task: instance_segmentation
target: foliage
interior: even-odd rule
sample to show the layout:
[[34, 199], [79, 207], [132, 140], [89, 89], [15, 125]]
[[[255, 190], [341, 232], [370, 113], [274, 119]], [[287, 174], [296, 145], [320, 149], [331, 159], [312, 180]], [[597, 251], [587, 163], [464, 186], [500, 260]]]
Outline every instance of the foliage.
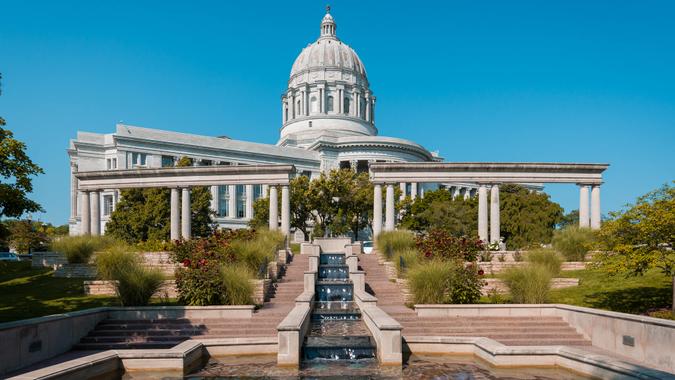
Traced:
[[404, 230], [397, 230], [393, 231], [382, 231], [376, 238], [376, 246], [379, 252], [383, 254], [389, 261], [399, 252], [414, 249], [416, 244], [414, 235], [408, 231]]
[[556, 276], [560, 273], [563, 260], [562, 258], [556, 251], [548, 249], [537, 249], [528, 251], [526, 258], [527, 262], [545, 267], [551, 274], [552, 276]]
[[226, 265], [222, 267], [222, 278], [224, 303], [228, 305], [245, 305], [252, 304], [253, 287], [251, 283], [251, 279], [253, 275], [248, 267], [241, 265], [236, 265], [228, 266]]
[[504, 281], [510, 289], [511, 296], [514, 303], [536, 304], [545, 303], [549, 294], [551, 283], [552, 275], [545, 266], [537, 264], [529, 264], [524, 266], [510, 268], [505, 271], [503, 275]]
[[42, 169], [29, 158], [25, 151], [26, 147], [25, 143], [15, 139], [13, 134], [10, 130], [3, 128], [6, 125], [4, 119], [0, 118], [0, 218], [13, 217], [19, 217], [27, 212], [33, 212], [44, 211], [38, 203], [28, 198], [28, 194], [32, 192], [33, 188], [32, 183], [32, 177], [44, 173]]
[[559, 223], [558, 226], [559, 229], [564, 229], [567, 227], [574, 226], [578, 227], [579, 225], [579, 211], [575, 209], [566, 214], [563, 215], [563, 217]]
[[416, 249], [403, 249], [405, 250], [395, 252], [397, 253], [393, 260], [397, 270], [397, 274], [399, 278], [403, 278], [407, 271], [408, 271], [419, 263], [421, 259], [419, 253]]
[[480, 261], [485, 262], [491, 262], [493, 258], [493, 256], [492, 252], [488, 249], [485, 250], [480, 252], [479, 257]]
[[465, 237], [455, 238], [448, 232], [444, 230], [434, 229], [425, 234], [418, 236], [416, 240], [416, 244], [418, 251], [422, 253], [426, 258], [435, 258], [447, 260], [470, 261], [475, 261], [479, 252], [484, 250], [483, 243], [478, 239], [470, 239]]
[[175, 247], [174, 243], [165, 241], [151, 240], [140, 242], [132, 246], [140, 252], [157, 252], [170, 251]]
[[80, 263], [88, 263], [92, 255], [96, 252], [105, 249], [114, 243], [114, 240], [105, 236], [98, 236], [82, 235], [80, 236], [68, 236], [60, 238], [52, 243], [52, 250], [64, 254], [69, 263], [73, 264]]
[[531, 191], [520, 185], [512, 184], [505, 184], [500, 186], [500, 214], [501, 226], [500, 231], [505, 240], [507, 247], [516, 248], [522, 248], [532, 244], [549, 243], [553, 234], [555, 226], [561, 222], [563, 215], [563, 209], [556, 203], [551, 201], [548, 195], [542, 192]]
[[236, 261], [241, 263], [250, 271], [257, 274], [261, 277], [265, 275], [268, 263], [275, 260], [278, 249], [282, 248], [285, 240], [284, 235], [279, 231], [259, 230], [253, 238], [241, 239], [235, 239], [230, 242], [230, 248]]
[[[675, 187], [669, 183], [658, 189], [638, 198], [636, 203], [625, 210], [610, 214], [610, 219], [603, 224], [599, 235], [599, 239], [604, 251], [594, 256], [594, 265], [611, 274], [624, 274], [630, 276], [642, 275], [651, 268], [656, 268], [666, 275], [672, 277], [675, 285], [675, 252], [672, 248], [675, 241]], [[675, 294], [673, 294], [673, 311], [675, 314]]]
[[179, 300], [187, 305], [212, 305], [229, 304], [243, 302], [243, 296], [246, 292], [246, 287], [242, 279], [245, 274], [248, 281], [253, 277], [253, 273], [257, 273], [262, 263], [271, 260], [279, 247], [284, 243], [284, 236], [277, 231], [232, 230], [234, 231], [216, 231], [210, 237], [176, 242], [172, 255], [173, 260], [182, 265], [175, 271], [176, 285], [179, 292]]
[[587, 228], [580, 228], [574, 225], [571, 225], [563, 229], [555, 231], [552, 240], [553, 247], [565, 257], [569, 261], [585, 261], [585, 257], [588, 251], [592, 249], [596, 240], [594, 232]]
[[[147, 188], [145, 189], [126, 189], [121, 191], [121, 198], [106, 225], [106, 234], [131, 244], [152, 240], [161, 241], [168, 241], [170, 237], [170, 189], [158, 188]], [[191, 191], [191, 232], [193, 237], [208, 236], [213, 230], [212, 211], [210, 207], [211, 199], [211, 193], [209, 187], [193, 187]], [[176, 166], [189, 166], [190, 160], [183, 156]]]
[[468, 236], [477, 236], [477, 207], [478, 203], [476, 198], [470, 198], [465, 200], [463, 197], [454, 197], [448, 189], [440, 189], [425, 192], [424, 197], [418, 197], [412, 202], [402, 218], [401, 226], [419, 233], [432, 229], [440, 229], [446, 231], [455, 237]]
[[249, 220], [248, 225], [251, 229], [268, 228], [269, 224], [269, 197], [260, 197], [253, 202], [253, 217]]
[[290, 180], [290, 206], [291, 218], [290, 223], [291, 227], [302, 231], [305, 237], [309, 237], [308, 221], [312, 219], [312, 213], [311, 204], [308, 200], [310, 181], [307, 176], [299, 176]]
[[149, 304], [151, 298], [159, 289], [163, 283], [164, 277], [160, 270], [146, 267], [143, 265], [142, 258], [137, 252], [133, 252], [129, 246], [121, 243], [117, 243], [108, 247], [96, 255], [96, 263], [99, 276], [105, 280], [113, 281], [117, 295], [121, 302], [122, 306], [145, 306]]
[[431, 260], [415, 266], [408, 271], [408, 283], [416, 304], [468, 304], [477, 302], [481, 294], [481, 288], [484, 282], [478, 273], [475, 265], [465, 266], [462, 262], [454, 261]]
[[12, 220], [4, 222], [8, 225], [9, 235], [9, 244], [19, 253], [28, 253], [37, 250], [44, 251], [50, 240], [50, 236], [48, 236], [46, 231], [41, 227], [41, 222], [33, 222], [30, 220]]

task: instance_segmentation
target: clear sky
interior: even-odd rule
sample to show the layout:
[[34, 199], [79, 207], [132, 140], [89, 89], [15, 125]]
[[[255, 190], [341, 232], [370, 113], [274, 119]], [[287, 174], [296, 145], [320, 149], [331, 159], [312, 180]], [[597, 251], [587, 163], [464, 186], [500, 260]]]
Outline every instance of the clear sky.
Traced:
[[[377, 126], [381, 134], [411, 139], [453, 161], [534, 161], [605, 162], [610, 164], [602, 191], [603, 214], [634, 200], [637, 196], [675, 178], [675, 2], [671, 1], [414, 1], [337, 1], [331, 2], [338, 37], [355, 49], [365, 64], [372, 88], [378, 99]], [[67, 223], [69, 208], [69, 169], [66, 148], [78, 130], [111, 133], [118, 121], [139, 126], [270, 143], [276, 143], [281, 122], [280, 95], [284, 91], [292, 63], [303, 47], [317, 38], [326, 2], [312, 1], [242, 2], [209, 1], [0, 1], [0, 71], [3, 75], [0, 113], [18, 138], [27, 143], [29, 154], [47, 173], [36, 178], [34, 198], [43, 205], [47, 213], [33, 217], [56, 223]], [[553, 199], [569, 210], [578, 208], [578, 192], [575, 186], [546, 186]]]

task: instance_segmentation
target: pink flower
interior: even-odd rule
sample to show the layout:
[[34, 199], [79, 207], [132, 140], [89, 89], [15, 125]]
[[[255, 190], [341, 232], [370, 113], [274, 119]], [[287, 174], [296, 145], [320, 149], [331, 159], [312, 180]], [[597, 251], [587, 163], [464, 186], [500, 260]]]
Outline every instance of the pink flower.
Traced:
[[192, 262], [188, 259], [184, 259], [182, 262], [182, 263], [184, 267], [189, 267], [191, 263]]

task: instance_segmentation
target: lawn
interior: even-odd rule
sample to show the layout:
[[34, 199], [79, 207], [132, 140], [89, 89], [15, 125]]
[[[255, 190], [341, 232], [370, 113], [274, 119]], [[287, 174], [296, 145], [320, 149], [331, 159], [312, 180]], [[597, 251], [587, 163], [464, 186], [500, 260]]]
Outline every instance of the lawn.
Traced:
[[118, 306], [119, 302], [115, 297], [105, 296], [90, 296], [84, 294], [83, 285], [83, 279], [54, 278], [52, 269], [35, 269], [31, 268], [30, 262], [0, 262], [0, 323], [5, 322], [54, 314], [64, 313], [72, 311], [103, 306]]
[[645, 314], [649, 309], [670, 308], [672, 301], [672, 291], [671, 278], [664, 275], [659, 270], [651, 270], [643, 276], [636, 277], [610, 276], [602, 272], [594, 270], [580, 270], [576, 271], [562, 271], [560, 277], [580, 278], [580, 286], [562, 289], [552, 290], [550, 294], [550, 302], [575, 305], [636, 314]]

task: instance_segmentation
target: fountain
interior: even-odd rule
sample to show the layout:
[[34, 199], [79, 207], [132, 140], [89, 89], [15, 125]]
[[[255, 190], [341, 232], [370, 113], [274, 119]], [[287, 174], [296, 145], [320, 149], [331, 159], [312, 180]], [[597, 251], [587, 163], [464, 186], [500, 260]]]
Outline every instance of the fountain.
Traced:
[[359, 360], [376, 361], [376, 346], [374, 341], [361, 317], [361, 312], [353, 299], [354, 289], [353, 283], [349, 278], [349, 270], [346, 264], [344, 253], [321, 253], [319, 258], [318, 279], [315, 285], [316, 299], [311, 317], [311, 325], [303, 345], [303, 359], [309, 364], [314, 361], [350, 361]]

